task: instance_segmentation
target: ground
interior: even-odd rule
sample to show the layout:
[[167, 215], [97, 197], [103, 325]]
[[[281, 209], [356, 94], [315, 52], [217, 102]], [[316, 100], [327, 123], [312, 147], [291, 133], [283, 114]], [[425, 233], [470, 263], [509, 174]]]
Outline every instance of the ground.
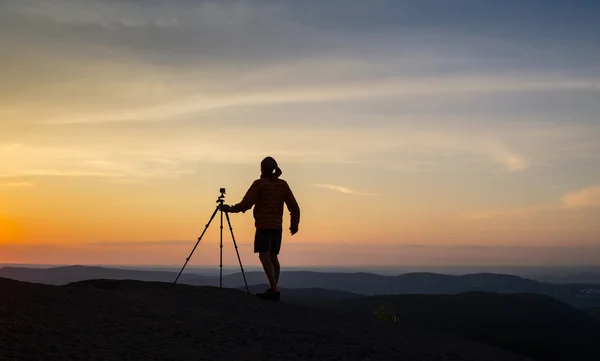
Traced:
[[321, 311], [289, 304], [262, 300], [238, 290], [138, 281], [86, 281], [64, 286], [52, 286], [0, 279], [0, 360], [87, 360], [311, 360], [455, 360], [516, 361], [525, 359], [481, 344], [445, 335], [421, 331], [354, 315]]

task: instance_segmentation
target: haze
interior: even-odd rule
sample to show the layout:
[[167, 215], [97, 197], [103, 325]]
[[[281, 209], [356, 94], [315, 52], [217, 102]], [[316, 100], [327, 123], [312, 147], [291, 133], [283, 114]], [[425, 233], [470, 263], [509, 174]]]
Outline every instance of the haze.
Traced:
[[[294, 238], [284, 233], [282, 264], [298, 266], [395, 265], [600, 265], [600, 10], [596, 2], [511, 1], [493, 2], [467, 1], [273, 1], [229, 2], [37, 1], [17, 0], [0, 3], [0, 263], [73, 264], [182, 264], [214, 209], [219, 187], [227, 187], [227, 203], [237, 203], [259, 173], [259, 161], [268, 154], [277, 159], [302, 208], [300, 231]], [[232, 222], [244, 264], [258, 264], [252, 251], [253, 219], [248, 213], [232, 215]], [[214, 223], [194, 256], [194, 265], [218, 265], [218, 223]], [[237, 263], [229, 235], [225, 233], [225, 263]]]

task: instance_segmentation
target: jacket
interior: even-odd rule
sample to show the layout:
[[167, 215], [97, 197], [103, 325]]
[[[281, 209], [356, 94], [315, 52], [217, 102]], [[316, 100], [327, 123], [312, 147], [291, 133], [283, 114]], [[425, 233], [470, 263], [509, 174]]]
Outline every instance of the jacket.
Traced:
[[254, 181], [240, 203], [231, 206], [230, 212], [245, 212], [254, 206], [253, 214], [255, 221], [255, 225], [256, 229], [282, 229], [283, 219], [283, 205], [285, 204], [290, 212], [290, 228], [298, 227], [300, 219], [300, 210], [297, 202], [287, 182], [276, 177], [264, 177]]

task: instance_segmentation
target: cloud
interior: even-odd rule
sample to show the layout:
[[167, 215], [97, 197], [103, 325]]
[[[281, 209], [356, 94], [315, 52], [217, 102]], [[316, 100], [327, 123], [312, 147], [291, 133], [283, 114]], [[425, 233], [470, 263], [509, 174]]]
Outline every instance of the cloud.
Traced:
[[337, 192], [346, 194], [355, 195], [365, 196], [378, 195], [375, 193], [370, 193], [358, 191], [347, 187], [337, 185], [325, 184], [313, 184], [313, 187], [325, 189]]
[[[471, 172], [475, 165], [502, 172], [521, 172], [536, 165], [540, 158], [554, 157], [557, 152], [547, 152], [548, 144], [515, 143], [519, 132], [502, 132], [499, 125], [514, 119], [515, 108], [529, 103], [527, 96], [547, 97], [572, 92], [594, 98], [598, 93], [598, 73], [565, 72], [559, 67], [542, 67], [543, 60], [559, 58], [556, 63], [565, 64], [568, 59], [544, 54], [557, 52], [553, 47], [532, 47], [513, 38], [509, 42], [497, 32], [494, 37], [473, 35], [472, 28], [440, 14], [443, 19], [413, 19], [405, 14], [422, 14], [417, 5], [388, 6], [394, 15], [376, 7], [353, 4], [342, 7], [316, 3], [308, 5], [255, 2], [183, 2], [158, 5], [126, 1], [46, 2], [24, 1], [8, 5], [0, 17], [0, 40], [7, 51], [0, 53], [0, 62], [7, 64], [0, 73], [4, 81], [0, 83], [0, 123], [24, 128], [29, 122], [68, 145], [76, 141], [64, 131], [76, 129], [75, 134], [88, 136], [98, 129], [127, 132], [127, 127], [168, 127], [178, 141], [153, 147], [130, 145], [124, 151], [99, 150], [85, 143], [74, 147], [31, 145], [23, 161], [0, 165], [0, 174], [78, 176], [138, 179], [187, 174], [197, 162], [251, 162], [273, 149], [295, 162], [361, 162], [384, 144], [381, 168], [405, 172]], [[278, 124], [293, 123], [294, 143], [281, 128], [271, 133], [284, 141], [269, 147], [262, 147], [240, 139], [223, 146], [204, 137], [195, 144], [186, 144], [181, 133], [191, 134], [228, 121], [237, 110], [237, 127], [253, 133], [248, 125], [270, 120]], [[348, 123], [364, 125], [357, 134], [317, 136], [328, 122], [348, 118]], [[455, 120], [456, 101], [464, 119], [484, 130], [472, 133], [468, 126], [446, 126]], [[594, 154], [596, 130], [588, 133], [590, 148], [572, 150], [578, 154]], [[463, 17], [482, 31], [490, 31], [490, 25], [468, 16]], [[586, 61], [594, 56], [582, 48], [572, 53]], [[489, 108], [508, 113], [510, 117], [489, 117]], [[427, 112], [432, 120], [424, 124], [418, 114]], [[411, 122], [412, 129], [386, 126]], [[376, 117], [391, 107], [389, 119]], [[337, 110], [325, 114], [322, 109], [333, 105]], [[528, 113], [518, 119], [530, 125]], [[444, 32], [439, 31], [438, 20], [444, 20]], [[523, 65], [535, 64], [536, 69], [524, 70]], [[184, 123], [184, 131], [175, 130]], [[381, 29], [381, 22], [391, 25]], [[576, 117], [569, 111], [569, 120]]]
[[[0, 143], [0, 153], [13, 154], [0, 162], [0, 178], [40, 176], [63, 177], [85, 177], [102, 178], [116, 182], [136, 182], [154, 179], [172, 179], [194, 174], [199, 164], [257, 164], [267, 153], [285, 159], [286, 163], [306, 163], [319, 164], [350, 163], [343, 153], [326, 154], [321, 151], [305, 150], [301, 145], [296, 147], [285, 147], [286, 139], [281, 139], [269, 146], [267, 142], [253, 142], [258, 137], [236, 139], [222, 139], [210, 133], [190, 138], [165, 139], [160, 133], [155, 141], [149, 137], [139, 140], [132, 140], [122, 147], [116, 147], [111, 143], [97, 144], [83, 142], [79, 144], [74, 143], [69, 146], [50, 144]], [[267, 144], [266, 148], [260, 145]]]
[[152, 11], [153, 7], [143, 6], [137, 6], [133, 3], [121, 2], [117, 2], [110, 4], [102, 1], [90, 0], [83, 4], [79, 4], [60, 0], [50, 3], [37, 1], [33, 2], [26, 0], [22, 0], [27, 6], [21, 9], [23, 13], [34, 18], [43, 19], [47, 19], [59, 24], [78, 26], [95, 25], [104, 28], [115, 30], [121, 28], [172, 27], [176, 27], [178, 24], [177, 18], [174, 17], [172, 11], [168, 11], [164, 14]]
[[567, 212], [585, 209], [600, 208], [600, 184], [591, 186], [569, 192], [563, 195], [558, 202], [554, 202], [515, 209], [490, 211], [469, 214], [466, 218], [473, 219], [488, 219], [500, 217], [527, 217], [541, 213], [554, 212]]
[[[288, 164], [338, 164], [375, 167], [381, 169], [409, 172], [457, 172], [472, 171], [472, 167], [482, 165], [494, 170], [517, 171], [528, 169], [529, 161], [501, 141], [490, 138], [484, 134], [441, 130], [435, 132], [394, 125], [349, 127], [341, 128], [324, 124], [314, 127], [306, 127], [301, 122], [291, 125], [265, 127], [251, 137], [246, 136], [255, 129], [255, 125], [243, 124], [227, 128], [227, 137], [222, 137], [220, 123], [214, 128], [207, 126], [203, 132], [178, 132], [177, 137], [164, 137], [164, 131], [145, 132], [144, 137], [129, 136], [122, 140], [107, 143], [104, 135], [90, 133], [84, 138], [75, 138], [69, 135], [54, 135], [51, 140], [41, 140], [33, 144], [9, 142], [0, 144], [0, 152], [11, 155], [0, 164], [0, 177], [46, 176], [69, 177], [96, 177], [118, 182], [178, 178], [196, 173], [200, 164], [254, 164], [268, 153]], [[496, 167], [500, 165], [499, 169], [490, 168], [489, 164]]]
[[[234, 107], [329, 102], [361, 99], [415, 97], [423, 96], [430, 97], [438, 97], [447, 94], [475, 94], [480, 95], [488, 93], [503, 92], [568, 90], [587, 90], [594, 89], [593, 82], [587, 79], [580, 79], [514, 78], [474, 77], [465, 76], [443, 79], [391, 79], [366, 82], [333, 82], [328, 84], [320, 82], [311, 86], [286, 86], [285, 82], [271, 85], [270, 89], [253, 89], [252, 91], [214, 95], [209, 91], [188, 94], [177, 100], [167, 101], [155, 106], [150, 106], [115, 113], [105, 112], [98, 114], [76, 112], [55, 117], [45, 117], [42, 123], [56, 124], [143, 121], [171, 121], [187, 115]], [[293, 72], [303, 73], [301, 66]], [[520, 167], [517, 161], [510, 161], [516, 167]]]
[[91, 177], [114, 178], [143, 179], [160, 177], [164, 178], [177, 177], [185, 174], [189, 174], [190, 170], [184, 167], [178, 162], [165, 162], [162, 158], [140, 157], [131, 156], [127, 150], [110, 152], [110, 145], [106, 145], [106, 148], [82, 147], [49, 146], [31, 145], [15, 143], [0, 144], [0, 153], [11, 153], [13, 155], [4, 159], [0, 166], [0, 177], [50, 176], [71, 177]]
[[389, 164], [384, 167], [389, 170], [411, 173], [448, 172], [459, 172], [470, 169], [475, 164], [483, 162], [501, 166], [492, 170], [499, 172], [518, 172], [526, 170], [532, 166], [532, 161], [509, 146], [502, 138], [512, 136], [499, 133], [492, 136], [487, 132], [467, 129], [446, 131], [441, 125], [438, 131], [422, 131], [411, 129], [392, 129], [378, 136], [380, 140], [379, 145], [375, 147], [383, 152], [389, 152], [395, 155]]
[[563, 208], [569, 210], [573, 210], [589, 208], [593, 208], [600, 207], [600, 185], [596, 185], [588, 187], [582, 189], [567, 193], [561, 199]]
[[537, 213], [560, 209], [555, 205], [536, 205], [538, 206], [533, 206], [514, 209], [488, 211], [469, 214], [467, 217], [469, 219], [489, 219], [503, 217], [513, 217], [511, 218], [520, 217], [527, 217]]
[[17, 188], [31, 187], [34, 186], [34, 183], [30, 182], [10, 182], [8, 183], [0, 183], [0, 189], [4, 189]]
[[[337, 29], [343, 13], [356, 14], [357, 6], [336, 7], [340, 14], [324, 16], [312, 11], [310, 18], [297, 14], [306, 12], [307, 8], [282, 4], [266, 5], [262, 2], [205, 2], [173, 3], [157, 6], [151, 3], [88, 1], [81, 3], [57, 1], [53, 2], [27, 2], [22, 6], [13, 5], [5, 19], [0, 18], [0, 31], [7, 55], [0, 55], [0, 61], [8, 64], [1, 75], [6, 79], [0, 86], [0, 99], [5, 99], [6, 106], [0, 106], [0, 117], [25, 119], [54, 124], [176, 120], [184, 116], [238, 107], [383, 99], [407, 99], [422, 98], [424, 105], [446, 95], [477, 96], [505, 93], [563, 91], [576, 90], [593, 92], [597, 78], [553, 71], [503, 71], [504, 75], [490, 76], [489, 69], [474, 71], [474, 62], [493, 62], [483, 56], [487, 52], [469, 50], [476, 45], [494, 43], [488, 48], [508, 49], [504, 57], [514, 59], [510, 54], [521, 51], [530, 56], [531, 48], [487, 37], [475, 37], [449, 27], [449, 39], [430, 29], [404, 35], [401, 21], [382, 33], [372, 15], [390, 20], [385, 12], [366, 6], [361, 10], [369, 11], [370, 27], [354, 26], [349, 29]], [[405, 16], [406, 6], [390, 6], [400, 16]], [[326, 19], [333, 22], [327, 26], [320, 22]], [[316, 5], [323, 9], [332, 9], [325, 5]], [[30, 106], [33, 98], [38, 106]]]
[[499, 163], [503, 164], [506, 170], [510, 172], [516, 172], [521, 171], [526, 169], [530, 167], [530, 162], [522, 156], [511, 151], [505, 145], [498, 142], [492, 142], [484, 144], [482, 148], [484, 154]]
[[163, 241], [107, 241], [89, 242], [88, 245], [94, 246], [117, 247], [132, 247], [163, 246], [176, 246], [193, 245], [196, 240], [190, 240], [186, 241], [182, 240], [167, 240]]

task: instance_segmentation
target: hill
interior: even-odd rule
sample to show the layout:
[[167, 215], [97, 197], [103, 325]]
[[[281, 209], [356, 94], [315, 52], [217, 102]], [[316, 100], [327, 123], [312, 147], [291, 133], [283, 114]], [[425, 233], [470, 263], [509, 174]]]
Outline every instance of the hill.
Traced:
[[[485, 273], [456, 276], [430, 273], [411, 273], [394, 276], [386, 276], [369, 273], [334, 273], [301, 271], [283, 272], [281, 276], [281, 287], [292, 289], [326, 289], [366, 295], [415, 294], [454, 294], [477, 291], [500, 293], [533, 293], [547, 295], [582, 309], [600, 307], [600, 285], [592, 284], [556, 284], [539, 282], [512, 275]], [[98, 267], [70, 266], [46, 268], [4, 267], [0, 269], [0, 277], [24, 281], [60, 285], [87, 279], [131, 279], [135, 280], [169, 282], [175, 280], [178, 272], [128, 270]], [[219, 286], [219, 276], [205, 276], [184, 272], [178, 282], [192, 285]], [[223, 283], [224, 287], [239, 288], [244, 286], [244, 280], [240, 272], [224, 276]], [[248, 285], [262, 284], [266, 281], [263, 272], [245, 272]]]
[[448, 333], [483, 342], [533, 358], [539, 361], [586, 360], [600, 360], [600, 322], [581, 311], [547, 296], [531, 294], [499, 294], [476, 292], [454, 295], [408, 295], [378, 296], [350, 299], [340, 303], [326, 303], [329, 307], [351, 311], [372, 314], [379, 310], [387, 313], [388, 320], [396, 312], [399, 317], [399, 323], [425, 329]]
[[593, 317], [599, 320], [600, 320], [600, 308], [592, 308], [594, 309], [590, 309], [586, 310], [587, 313]]
[[22, 282], [0, 278], [0, 322], [3, 331], [0, 335], [0, 359], [6, 361], [31, 359], [60, 360], [273, 360], [521, 360], [525, 359], [479, 343], [447, 335], [379, 322], [343, 313], [314, 310], [294, 305], [261, 300], [238, 290], [155, 282], [112, 280], [83, 281], [61, 286], [46, 285]]
[[[9, 266], [0, 268], [0, 277], [12, 279], [27, 282], [40, 283], [52, 285], [63, 285], [74, 282], [92, 279], [98, 279], [133, 280], [163, 282], [173, 282], [178, 274], [168, 271], [129, 270], [114, 268], [72, 265], [74, 266], [66, 266], [42, 268], [13, 267]], [[219, 286], [218, 278], [193, 274], [187, 274], [183, 273], [178, 282], [188, 284], [196, 285]]]
[[[551, 361], [581, 359], [600, 359], [600, 323], [588, 315], [597, 313], [598, 309], [581, 311], [547, 296], [531, 294], [500, 294], [473, 292], [454, 295], [413, 295], [363, 296], [345, 292], [320, 289], [282, 289], [282, 298], [291, 303], [323, 309], [340, 310], [362, 315], [381, 316], [391, 322], [394, 312], [398, 314], [400, 324], [451, 334], [479, 341], [524, 355], [540, 361]], [[254, 286], [254, 290], [263, 290], [267, 285]], [[576, 354], [581, 358], [573, 358]]]

